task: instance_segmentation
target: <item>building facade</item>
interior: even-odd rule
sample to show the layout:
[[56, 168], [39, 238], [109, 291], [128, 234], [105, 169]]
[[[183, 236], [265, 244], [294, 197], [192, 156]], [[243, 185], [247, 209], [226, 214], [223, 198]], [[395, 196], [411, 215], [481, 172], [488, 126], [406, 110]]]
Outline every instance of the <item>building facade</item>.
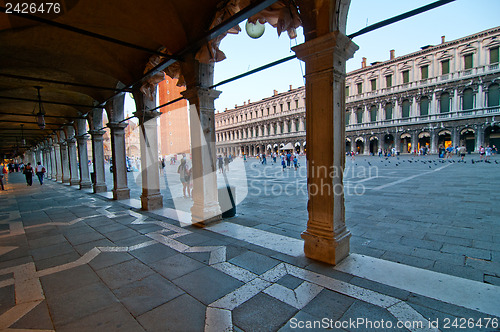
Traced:
[[[159, 143], [160, 149], [160, 155], [165, 156], [190, 152], [190, 141], [189, 118], [188, 104], [186, 100], [181, 100], [172, 104], [165, 106], [160, 109], [162, 114], [159, 120], [159, 129], [160, 139]], [[177, 99], [181, 97], [181, 93], [186, 87], [177, 87], [178, 80], [168, 77], [158, 84], [158, 90], [159, 104], [162, 105]]]
[[[500, 26], [473, 35], [447, 42], [443, 36], [439, 45], [422, 47], [420, 51], [396, 58], [392, 49], [389, 60], [368, 65], [364, 57], [360, 69], [348, 73], [346, 80], [346, 150], [366, 155], [394, 148], [401, 153], [411, 153], [426, 148], [429, 153], [437, 153], [440, 148], [465, 144], [468, 151], [473, 152], [483, 145], [495, 145], [500, 148], [500, 94], [499, 90], [500, 78], [499, 60]], [[305, 130], [305, 91], [303, 87], [296, 89], [281, 93], [275, 91], [273, 96], [254, 103], [249, 101], [242, 106], [216, 114], [217, 152], [235, 155], [248, 154], [271, 153], [290, 142], [300, 154], [306, 151]]]

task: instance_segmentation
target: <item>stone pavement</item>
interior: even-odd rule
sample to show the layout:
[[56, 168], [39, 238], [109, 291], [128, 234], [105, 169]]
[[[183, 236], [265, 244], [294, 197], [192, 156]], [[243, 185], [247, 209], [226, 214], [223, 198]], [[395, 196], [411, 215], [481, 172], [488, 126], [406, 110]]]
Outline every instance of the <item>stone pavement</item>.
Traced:
[[[311, 324], [320, 327], [351, 331], [383, 330], [412, 331], [449, 330], [456, 330], [465, 321], [470, 330], [497, 330], [497, 319], [500, 314], [500, 294], [499, 287], [355, 254], [335, 268], [309, 260], [302, 255], [290, 255], [223, 234], [220, 224], [230, 230], [237, 220], [248, 218], [246, 214], [205, 229], [194, 228], [154, 213], [139, 211], [127, 205], [50, 181], [41, 186], [36, 183], [30, 188], [25, 185], [22, 174], [8, 174], [6, 190], [0, 193], [0, 330], [113, 331], [289, 331]], [[254, 217], [261, 218], [260, 209], [255, 209]]]
[[[345, 185], [346, 225], [353, 235], [351, 239], [351, 252], [370, 256], [500, 286], [500, 190], [500, 159], [497, 155], [488, 163], [471, 163], [472, 159], [479, 160], [477, 155], [468, 155], [465, 163], [457, 163], [459, 159], [441, 160], [435, 156], [415, 157], [383, 158], [358, 155], [355, 160], [347, 159], [345, 173]], [[248, 187], [245, 199], [237, 207], [239, 217], [229, 221], [237, 224], [259, 229], [297, 239], [306, 227], [307, 217], [306, 207], [307, 203], [305, 168], [301, 167], [298, 172], [288, 169], [283, 173], [280, 165], [261, 166], [255, 159], [245, 164], [247, 179], [238, 181], [238, 187]], [[243, 178], [239, 173], [235, 178]]]

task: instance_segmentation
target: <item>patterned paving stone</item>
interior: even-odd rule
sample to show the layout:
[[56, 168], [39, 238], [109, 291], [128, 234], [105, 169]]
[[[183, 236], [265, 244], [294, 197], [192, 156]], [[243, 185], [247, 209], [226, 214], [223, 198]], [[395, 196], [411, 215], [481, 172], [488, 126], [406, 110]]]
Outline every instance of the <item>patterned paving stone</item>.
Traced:
[[[206, 307], [188, 294], [184, 294], [138, 317], [138, 320], [143, 327], [148, 331], [203, 331], [205, 324], [205, 313]], [[189, 307], [189, 311], [185, 309]]]
[[206, 266], [203, 264], [185, 255], [180, 254], [176, 254], [165, 259], [157, 261], [149, 265], [153, 269], [168, 279], [173, 280], [184, 275], [201, 268]]
[[154, 274], [145, 278], [126, 285], [114, 290], [114, 293], [120, 301], [129, 311], [135, 317], [145, 313], [185, 293], [184, 292], [168, 280], [158, 274]]
[[150, 268], [139, 261], [135, 259], [133, 259], [96, 271], [99, 276], [110, 289], [116, 289], [121, 287], [132, 282], [139, 280], [148, 276], [154, 273]]
[[230, 262], [236, 265], [244, 268], [250, 271], [259, 275], [270, 269], [275, 266], [280, 262], [269, 257], [250, 251], [248, 251], [230, 260]]
[[258, 294], [238, 307], [233, 312], [233, 317], [234, 325], [245, 331], [276, 331], [293, 317], [297, 313], [297, 309], [273, 298], [265, 294]]
[[241, 282], [221, 272], [210, 267], [205, 267], [173, 280], [173, 281], [177, 286], [204, 304], [207, 305], [239, 287], [243, 285]]

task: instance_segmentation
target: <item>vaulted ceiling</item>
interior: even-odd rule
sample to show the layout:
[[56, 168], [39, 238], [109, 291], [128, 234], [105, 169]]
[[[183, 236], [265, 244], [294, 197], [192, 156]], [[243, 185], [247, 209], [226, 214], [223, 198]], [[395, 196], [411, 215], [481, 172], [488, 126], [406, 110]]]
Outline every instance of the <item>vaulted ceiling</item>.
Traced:
[[[0, 0], [3, 10], [0, 14], [0, 157], [11, 156], [21, 137], [21, 124], [23, 124], [23, 135], [29, 145], [34, 145], [60, 127], [89, 112], [93, 106], [101, 104], [119, 92], [116, 88], [119, 82], [128, 87], [141, 85], [148, 60], [152, 55], [165, 53], [181, 60], [184, 51], [198, 48], [203, 43], [228, 29], [239, 22], [275, 2], [277, 0], [242, 0], [241, 16], [221, 30], [208, 35], [216, 13], [231, 1], [211, 0], [151, 0], [143, 1], [121, 0], [60, 0], [60, 13], [54, 6], [49, 14], [47, 4], [42, 14], [39, 4], [32, 14], [21, 14], [5, 1]], [[37, 96], [36, 85], [41, 87], [41, 97], [46, 114], [45, 119], [47, 124], [45, 130], [39, 129], [34, 115]], [[4, 13], [11, 8], [12, 13]]]

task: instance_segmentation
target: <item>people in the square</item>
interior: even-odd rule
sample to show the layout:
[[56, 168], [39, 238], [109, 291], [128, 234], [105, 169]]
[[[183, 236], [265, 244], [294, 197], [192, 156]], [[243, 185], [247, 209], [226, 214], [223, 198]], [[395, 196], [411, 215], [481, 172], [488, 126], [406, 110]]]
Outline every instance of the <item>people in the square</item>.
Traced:
[[35, 172], [39, 180], [40, 185], [43, 185], [43, 181], [44, 175], [46, 171], [44, 166], [40, 163], [42, 162], [37, 162], [37, 165], [35, 169]]

